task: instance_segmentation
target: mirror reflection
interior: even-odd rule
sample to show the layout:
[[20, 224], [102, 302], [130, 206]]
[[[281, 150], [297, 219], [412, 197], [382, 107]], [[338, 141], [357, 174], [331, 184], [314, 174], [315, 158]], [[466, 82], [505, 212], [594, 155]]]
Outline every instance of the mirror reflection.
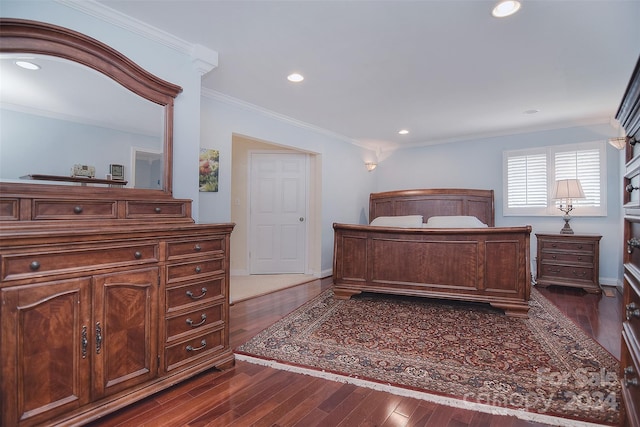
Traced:
[[[28, 175], [72, 176], [74, 165], [94, 167], [96, 179], [121, 178], [112, 172], [120, 172], [128, 187], [162, 189], [162, 173], [154, 172], [151, 177], [138, 178], [141, 166], [136, 170], [136, 152], [154, 153], [156, 161], [162, 166], [164, 138], [164, 107], [140, 97], [103, 74], [83, 65], [53, 56], [26, 54], [0, 54], [0, 181], [17, 181]], [[25, 62], [28, 68], [19, 67], [19, 61]]]

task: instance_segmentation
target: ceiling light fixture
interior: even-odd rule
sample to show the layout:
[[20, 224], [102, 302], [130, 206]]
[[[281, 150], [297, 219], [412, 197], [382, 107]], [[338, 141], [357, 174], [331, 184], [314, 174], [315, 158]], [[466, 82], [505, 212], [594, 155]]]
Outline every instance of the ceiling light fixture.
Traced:
[[515, 0], [503, 0], [496, 4], [492, 10], [492, 14], [494, 17], [501, 18], [509, 16], [514, 14], [520, 9], [521, 5], [519, 1]]
[[409, 134], [409, 131], [405, 129], [403, 129], [397, 132], [401, 135], [404, 135]]
[[24, 60], [16, 60], [15, 63], [18, 66], [24, 69], [31, 70], [39, 70], [41, 67], [35, 63]]
[[304, 80], [304, 78], [301, 74], [297, 73], [293, 73], [288, 76], [287, 77], [288, 80], [292, 82], [296, 83], [300, 82]]

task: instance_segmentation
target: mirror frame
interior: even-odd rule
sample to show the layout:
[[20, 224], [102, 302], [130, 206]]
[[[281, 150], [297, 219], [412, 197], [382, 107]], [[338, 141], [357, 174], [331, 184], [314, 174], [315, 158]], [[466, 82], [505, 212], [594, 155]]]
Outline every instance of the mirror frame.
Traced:
[[[111, 47], [86, 35], [67, 28], [43, 22], [9, 18], [0, 18], [0, 53], [26, 53], [50, 55], [66, 59], [89, 67], [105, 75], [141, 97], [164, 107], [164, 165], [162, 190], [119, 189], [129, 196], [131, 191], [150, 191], [155, 193], [162, 191], [168, 195], [172, 195], [173, 133], [174, 100], [181, 91], [181, 87], [163, 80], [148, 72]], [[88, 187], [93, 191], [102, 191], [101, 187]], [[115, 190], [109, 187], [110, 193]]]

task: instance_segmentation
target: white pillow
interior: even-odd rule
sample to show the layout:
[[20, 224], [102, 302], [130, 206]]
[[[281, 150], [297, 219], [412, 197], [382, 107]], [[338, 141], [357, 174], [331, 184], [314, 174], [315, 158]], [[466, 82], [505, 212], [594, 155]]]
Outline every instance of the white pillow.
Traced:
[[484, 228], [488, 227], [486, 224], [482, 223], [479, 219], [474, 216], [433, 216], [428, 219], [427, 223], [423, 224], [425, 228]]
[[395, 227], [408, 228], [421, 228], [423, 223], [423, 215], [407, 215], [405, 216], [381, 216], [376, 218], [372, 221], [370, 225], [375, 226]]

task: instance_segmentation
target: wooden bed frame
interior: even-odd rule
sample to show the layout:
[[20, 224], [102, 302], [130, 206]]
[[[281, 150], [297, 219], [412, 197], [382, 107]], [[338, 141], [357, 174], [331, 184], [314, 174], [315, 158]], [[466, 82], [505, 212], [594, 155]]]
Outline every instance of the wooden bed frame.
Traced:
[[379, 216], [422, 215], [424, 223], [432, 216], [448, 216], [455, 215], [474, 216], [490, 227], [483, 228], [405, 228], [342, 224], [334, 223], [333, 289], [336, 297], [347, 299], [362, 292], [372, 292], [488, 303], [504, 311], [507, 316], [527, 317], [531, 281], [529, 260], [531, 226], [513, 227], [494, 227], [494, 190], [446, 189], [425, 189], [374, 193], [370, 195], [370, 221]]

